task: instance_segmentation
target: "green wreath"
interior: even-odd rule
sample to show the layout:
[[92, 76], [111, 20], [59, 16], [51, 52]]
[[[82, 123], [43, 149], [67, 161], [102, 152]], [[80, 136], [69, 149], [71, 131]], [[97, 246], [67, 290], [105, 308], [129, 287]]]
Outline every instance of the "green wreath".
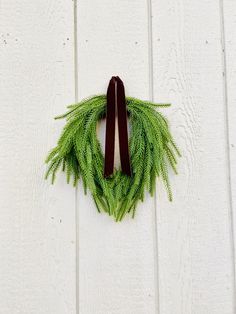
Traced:
[[104, 117], [106, 113], [106, 95], [99, 95], [84, 100], [79, 103], [68, 106], [69, 111], [65, 114], [57, 117], [55, 119], [66, 118], [67, 122], [56, 146], [49, 154], [45, 162], [49, 164], [46, 174], [46, 179], [51, 175], [53, 184], [55, 180], [56, 174], [60, 167], [66, 172], [67, 182], [73, 177], [73, 185], [77, 186], [78, 181], [81, 177], [83, 183], [85, 194], [90, 190], [98, 211], [103, 211], [114, 217], [116, 221], [121, 221], [126, 214], [131, 213], [134, 218], [137, 203], [144, 200], [146, 190], [153, 196], [155, 185], [156, 177], [160, 177], [164, 182], [167, 192], [169, 200], [173, 200], [168, 177], [168, 163], [177, 175], [177, 157], [180, 153], [172, 138], [166, 118], [156, 110], [156, 107], [167, 107], [171, 105], [167, 104], [156, 104], [129, 97], [126, 97], [126, 102], [129, 119], [131, 126], [131, 133], [129, 141], [130, 156], [132, 171], [132, 176], [130, 177], [122, 173], [120, 169], [115, 169], [114, 174], [106, 179], [103, 175], [104, 159], [100, 143], [97, 138], [97, 134], [96, 130], [98, 121]]

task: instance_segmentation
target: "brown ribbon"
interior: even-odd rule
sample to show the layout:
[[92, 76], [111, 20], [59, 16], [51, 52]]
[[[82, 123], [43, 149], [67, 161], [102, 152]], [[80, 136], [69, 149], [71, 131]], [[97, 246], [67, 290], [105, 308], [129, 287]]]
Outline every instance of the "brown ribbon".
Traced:
[[131, 172], [129, 152], [128, 141], [127, 119], [127, 115], [125, 93], [124, 85], [121, 79], [117, 76], [113, 76], [110, 81], [108, 86], [107, 93], [107, 101], [106, 124], [105, 154], [104, 177], [107, 177], [113, 174], [114, 164], [115, 135], [115, 125], [116, 109], [117, 107], [118, 125], [119, 138], [120, 156], [121, 166], [122, 172], [131, 177]]

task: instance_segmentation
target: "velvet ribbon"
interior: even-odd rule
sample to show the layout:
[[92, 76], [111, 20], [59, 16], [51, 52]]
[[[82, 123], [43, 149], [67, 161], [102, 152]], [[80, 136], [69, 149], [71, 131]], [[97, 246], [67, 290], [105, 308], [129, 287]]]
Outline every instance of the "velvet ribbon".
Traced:
[[131, 176], [131, 171], [129, 150], [128, 141], [127, 115], [124, 84], [121, 79], [117, 76], [113, 76], [110, 81], [108, 86], [107, 93], [106, 125], [105, 151], [104, 178], [108, 177], [113, 174], [114, 166], [115, 135], [115, 125], [116, 113], [117, 111], [118, 123], [119, 143], [121, 168], [122, 172], [128, 176]]

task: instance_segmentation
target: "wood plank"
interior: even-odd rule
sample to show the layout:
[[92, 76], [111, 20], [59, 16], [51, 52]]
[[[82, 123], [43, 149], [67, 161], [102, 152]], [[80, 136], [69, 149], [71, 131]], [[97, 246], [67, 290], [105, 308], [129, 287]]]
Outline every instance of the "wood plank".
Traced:
[[155, 101], [167, 101], [173, 104], [172, 109], [165, 112], [170, 120], [172, 131], [181, 149], [183, 156], [180, 162], [179, 171], [179, 176], [171, 175], [174, 199], [173, 203], [168, 203], [163, 190], [158, 189], [157, 217], [158, 227], [160, 314], [166, 314], [174, 313], [179, 314], [200, 313], [219, 314], [224, 313], [230, 314], [234, 313], [234, 294], [233, 281], [232, 250], [230, 236], [230, 221], [229, 214], [230, 210], [229, 189], [227, 170], [228, 165], [227, 154], [227, 144], [225, 120], [225, 111], [221, 38], [220, 5], [215, 1], [177, 1], [153, 0], [153, 51], [154, 73], [154, 95]]
[[224, 0], [222, 9], [223, 9], [224, 36], [225, 52], [225, 63], [226, 69], [225, 73], [226, 83], [226, 88], [227, 116], [226, 118], [228, 123], [228, 142], [230, 170], [230, 174], [229, 179], [231, 186], [231, 203], [232, 211], [231, 215], [232, 219], [232, 238], [234, 241], [234, 257], [235, 271], [236, 269], [236, 260], [235, 256], [236, 246], [236, 175], [235, 177], [236, 169], [236, 141], [235, 137], [236, 131], [236, 110], [235, 106], [236, 100], [236, 92], [235, 88], [236, 84], [236, 64], [235, 60], [236, 52], [236, 2], [231, 0]]
[[[154, 231], [153, 219], [154, 209], [154, 201], [149, 196], [144, 204], [138, 206], [135, 219], [127, 218], [121, 223], [116, 223], [109, 217], [104, 214], [98, 214], [94, 204], [89, 196], [84, 196], [81, 185], [78, 190], [78, 244], [79, 258], [78, 262], [79, 276], [79, 285], [78, 296], [80, 313], [108, 314], [133, 313], [137, 314], [150, 313], [156, 313], [156, 304], [154, 269], [153, 237]], [[138, 1], [123, 1], [108, 0], [102, 1], [96, 0], [90, 1], [80, 0], [78, 4], [78, 94], [80, 99], [91, 95], [105, 93], [111, 75], [119, 75], [124, 81], [126, 88], [127, 94], [144, 99], [149, 99], [148, 41], [147, 3]], [[104, 125], [102, 123], [99, 134], [101, 141], [104, 145]]]
[[44, 180], [45, 167], [44, 160], [47, 153], [55, 144], [64, 122], [54, 122], [53, 117], [65, 110], [65, 105], [74, 101], [73, 46], [73, 2], [59, 1], [12, 1], [2, 0], [0, 11], [0, 27], [1, 31], [0, 44], [1, 75], [0, 96], [1, 107], [0, 124], [1, 133], [0, 140], [0, 174], [1, 178], [0, 193], [0, 243], [0, 254], [1, 258], [0, 277], [1, 312], [7, 314], [17, 313], [54, 314], [75, 314], [75, 190], [66, 184], [65, 179], [61, 177], [54, 187]]

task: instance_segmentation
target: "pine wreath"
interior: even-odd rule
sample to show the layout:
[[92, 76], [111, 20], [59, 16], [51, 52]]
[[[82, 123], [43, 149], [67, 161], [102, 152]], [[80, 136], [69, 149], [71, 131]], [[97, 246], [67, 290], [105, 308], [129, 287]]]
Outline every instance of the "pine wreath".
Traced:
[[57, 171], [61, 167], [66, 173], [68, 184], [73, 177], [73, 185], [77, 186], [78, 181], [81, 177], [83, 183], [85, 194], [90, 190], [98, 211], [103, 211], [114, 217], [116, 221], [121, 221], [126, 214], [131, 213], [134, 218], [137, 203], [144, 200], [145, 192], [146, 191], [153, 195], [155, 188], [155, 182], [157, 177], [162, 179], [166, 188], [169, 200], [173, 200], [168, 177], [168, 166], [169, 164], [177, 175], [176, 163], [177, 165], [177, 157], [180, 153], [170, 133], [167, 120], [161, 113], [156, 110], [157, 107], [167, 107], [171, 105], [167, 104], [156, 104], [146, 101], [142, 101], [136, 98], [126, 97], [126, 102], [129, 119], [131, 126], [131, 132], [129, 142], [130, 156], [132, 171], [132, 176], [128, 176], [122, 173], [121, 169], [116, 169], [112, 176], [105, 179], [103, 175], [104, 157], [98, 138], [96, 130], [98, 121], [104, 117], [106, 113], [106, 95], [99, 95], [84, 100], [79, 103], [68, 106], [68, 112], [54, 119], [66, 118], [67, 122], [56, 146], [49, 154], [46, 160], [48, 167], [46, 174], [46, 179], [51, 175], [52, 183], [54, 183]]

